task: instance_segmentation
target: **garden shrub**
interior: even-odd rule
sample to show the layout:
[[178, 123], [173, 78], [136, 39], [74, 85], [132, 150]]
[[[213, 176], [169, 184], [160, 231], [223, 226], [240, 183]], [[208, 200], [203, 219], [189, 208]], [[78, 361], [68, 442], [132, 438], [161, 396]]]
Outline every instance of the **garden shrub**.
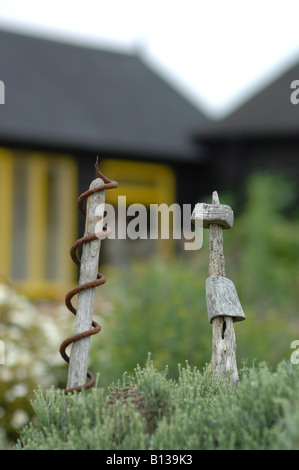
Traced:
[[[99, 374], [98, 382], [100, 387], [115, 387], [124, 370], [132, 374], [136, 364], [144, 364], [149, 351], [159, 371], [167, 367], [167, 386], [162, 404], [168, 400], [169, 381], [180, 379], [180, 370], [177, 365], [187, 360], [191, 367], [204, 368], [211, 358], [212, 329], [207, 319], [205, 295], [205, 281], [208, 275], [208, 259], [209, 255], [208, 230], [204, 230], [204, 246], [198, 251], [167, 261], [156, 258], [133, 263], [123, 269], [106, 273], [106, 268], [100, 269], [107, 277], [107, 283], [96, 291], [95, 320], [102, 325], [102, 332], [91, 339], [90, 354], [90, 371]], [[270, 175], [254, 175], [249, 182], [245, 207], [241, 214], [237, 216], [232, 230], [224, 231], [224, 248], [227, 275], [235, 284], [247, 318], [245, 322], [235, 323], [238, 368], [245, 357], [250, 362], [266, 361], [270, 367], [276, 368], [282, 359], [289, 360], [292, 351], [290, 347], [293, 340], [299, 339], [298, 305], [299, 301], [298, 281], [299, 263], [298, 218], [290, 216], [286, 209], [291, 206], [294, 195], [291, 184]], [[15, 440], [20, 427], [30, 419], [32, 411], [29, 401], [38, 385], [45, 391], [51, 384], [56, 388], [64, 388], [67, 378], [67, 366], [59, 354], [60, 343], [73, 333], [74, 318], [63, 305], [49, 307], [50, 314], [45, 314], [39, 307], [4, 284], [0, 284], [0, 340], [5, 342], [6, 364], [0, 366], [0, 430], [4, 430], [4, 438]], [[281, 435], [292, 433], [296, 436], [295, 425], [298, 421], [298, 414], [292, 414], [288, 405], [284, 405], [285, 414], [290, 417], [277, 423], [272, 429], [280, 428]], [[122, 409], [120, 401], [125, 399], [128, 406], [135, 400], [141, 404], [146, 387], [144, 383], [145, 390], [129, 391], [128, 402], [124, 389], [120, 393], [117, 408]], [[155, 428], [160, 407], [145, 426]], [[164, 417], [159, 424], [168, 420], [169, 410], [163, 407]], [[224, 197], [220, 197], [222, 203], [227, 203]]]
[[[102, 385], [107, 385], [121, 375], [123, 370], [132, 371], [136, 363], [144, 362], [149, 351], [159, 369], [168, 365], [170, 377], [177, 378], [177, 364], [188, 360], [191, 365], [202, 367], [210, 361], [211, 347], [211, 326], [207, 320], [205, 293], [205, 281], [208, 276], [209, 250], [208, 230], [204, 230], [204, 243], [201, 249], [191, 254], [168, 261], [157, 258], [133, 263], [122, 270], [107, 276], [107, 282], [99, 294], [103, 303], [99, 302], [98, 314], [103, 326], [101, 336], [92, 342], [91, 367], [101, 373], [100, 380]], [[292, 206], [295, 195], [293, 185], [279, 176], [265, 174], [252, 175], [248, 183], [246, 202], [241, 214], [237, 215], [233, 229], [224, 231], [224, 249], [227, 276], [235, 283], [247, 320], [235, 325], [237, 344], [237, 360], [240, 365], [243, 359], [265, 361], [275, 368], [282, 359], [290, 359], [290, 343], [299, 337], [298, 305], [299, 301], [298, 279], [299, 267], [299, 223], [297, 218], [289, 215], [287, 209]], [[230, 202], [221, 197], [221, 203]]]
[[[105, 386], [118, 378], [124, 370], [132, 372], [136, 363], [144, 363], [149, 352], [160, 369], [168, 366], [168, 376], [174, 378], [178, 376], [177, 364], [188, 360], [191, 366], [203, 367], [211, 359], [212, 329], [207, 317], [205, 295], [205, 281], [207, 274], [204, 268], [198, 268], [197, 263], [190, 263], [183, 259], [167, 263], [157, 259], [152, 259], [146, 262], [129, 266], [125, 272], [119, 272], [117, 278], [110, 278], [101, 293], [104, 301], [104, 307], [97, 310], [97, 319], [102, 326], [102, 332], [91, 341], [91, 370], [100, 373], [100, 384]], [[289, 359], [291, 353], [290, 346], [293, 340], [299, 338], [299, 323], [297, 319], [284, 314], [284, 306], [283, 301], [264, 310], [262, 314], [256, 311], [249, 300], [243, 295], [239, 296], [246, 315], [246, 321], [235, 324], [237, 347], [237, 359], [239, 367], [245, 357], [249, 360], [266, 361], [272, 366], [276, 366], [282, 359]]]
[[110, 277], [99, 295], [104, 297], [103, 309], [99, 303], [98, 315], [99, 321], [102, 325], [102, 331], [91, 346], [91, 369], [100, 372], [100, 385], [107, 385], [118, 378], [124, 370], [132, 372], [136, 364], [145, 362], [150, 352], [158, 367], [163, 368], [168, 364], [169, 376], [177, 377], [177, 363], [187, 360], [195, 364], [205, 364], [209, 359], [211, 339], [211, 329], [205, 312], [204, 277], [195, 274], [194, 270], [187, 265], [186, 261], [178, 259], [172, 262], [164, 262], [155, 258], [143, 262], [131, 264], [125, 271], [119, 271], [115, 277]]
[[235, 387], [230, 386], [228, 378], [218, 382], [213, 371], [207, 366], [201, 371], [188, 365], [179, 366], [178, 380], [167, 379], [167, 370], [161, 372], [155, 369], [153, 362], [149, 360], [143, 369], [138, 365], [132, 375], [124, 374], [121, 380], [106, 389], [97, 387], [88, 391], [66, 397], [63, 393], [52, 388], [44, 392], [38, 390], [32, 404], [36, 414], [33, 422], [23, 428], [16, 449], [35, 450], [130, 450], [194, 450], [199, 449], [222, 450], [299, 449], [298, 414], [299, 367], [284, 360], [273, 373], [264, 362], [257, 367], [244, 367], [240, 372], [240, 383]]

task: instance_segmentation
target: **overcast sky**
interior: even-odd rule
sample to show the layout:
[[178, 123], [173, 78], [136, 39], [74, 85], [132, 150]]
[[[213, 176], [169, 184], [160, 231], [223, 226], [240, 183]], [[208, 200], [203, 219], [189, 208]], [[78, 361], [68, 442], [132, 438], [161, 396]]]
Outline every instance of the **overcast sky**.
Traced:
[[270, 81], [285, 68], [299, 60], [299, 2], [294, 0], [273, 1], [263, 0], [111, 0], [86, 0], [82, 3], [71, 0], [0, 0], [0, 26], [22, 32], [30, 31], [31, 33], [68, 41], [127, 51], [139, 50], [143, 54], [144, 60], [154, 67], [177, 87], [198, 106], [213, 117], [220, 117], [226, 114], [249, 96], [264, 83]]

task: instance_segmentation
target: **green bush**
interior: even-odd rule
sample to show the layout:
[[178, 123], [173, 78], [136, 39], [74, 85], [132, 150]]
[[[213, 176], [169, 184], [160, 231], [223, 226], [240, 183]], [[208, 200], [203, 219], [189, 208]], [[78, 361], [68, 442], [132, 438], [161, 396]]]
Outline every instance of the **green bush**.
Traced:
[[[124, 273], [119, 273], [117, 278], [109, 278], [103, 289], [103, 310], [99, 306], [97, 319], [102, 326], [102, 332], [91, 340], [91, 356], [90, 367], [92, 371], [100, 373], [100, 385], [105, 386], [118, 378], [124, 370], [132, 372], [136, 363], [144, 363], [149, 351], [158, 368], [168, 366], [169, 377], [177, 378], [177, 364], [187, 360], [191, 366], [203, 367], [210, 361], [212, 344], [212, 329], [207, 317], [205, 295], [205, 281], [207, 274], [204, 268], [199, 268], [196, 262], [181, 260], [166, 263], [156, 259], [144, 263], [130, 265]], [[250, 361], [265, 361], [274, 367], [283, 359], [289, 359], [291, 353], [290, 346], [292, 341], [299, 338], [299, 322], [284, 313], [285, 306], [282, 299], [279, 305], [274, 303], [261, 313], [244, 294], [239, 296], [246, 315], [246, 321], [235, 324], [237, 347], [237, 359], [239, 367], [245, 357]], [[238, 277], [231, 277], [238, 285]]]
[[[205, 296], [205, 281], [208, 275], [208, 231], [204, 230], [204, 246], [198, 251], [190, 253], [167, 262], [157, 258], [131, 264], [124, 269], [107, 274], [105, 269], [101, 269], [107, 276], [107, 283], [96, 291], [95, 320], [102, 325], [101, 334], [91, 338], [90, 371], [99, 374], [99, 385], [103, 387], [117, 381], [124, 371], [132, 374], [136, 364], [144, 364], [149, 351], [159, 371], [168, 366], [168, 378], [177, 380], [179, 376], [178, 364], [187, 360], [191, 367], [204, 368], [211, 356], [212, 330], [207, 318]], [[239, 369], [244, 358], [248, 358], [249, 363], [265, 361], [275, 369], [282, 359], [289, 360], [292, 351], [290, 347], [292, 341], [299, 339], [298, 305], [299, 301], [299, 256], [298, 219], [289, 215], [287, 210], [292, 204], [294, 192], [289, 183], [270, 175], [255, 175], [249, 182], [245, 207], [241, 214], [237, 216], [232, 230], [224, 231], [224, 248], [227, 276], [235, 282], [247, 320], [235, 325]], [[67, 366], [60, 356], [59, 349], [61, 341], [73, 333], [74, 318], [63, 305], [49, 305], [49, 314], [2, 283], [0, 289], [0, 340], [5, 342], [6, 364], [0, 366], [1, 391], [0, 396], [0, 428], [5, 430], [3, 437], [15, 440], [19, 428], [30, 419], [32, 412], [29, 401], [38, 385], [45, 389], [52, 384], [57, 388], [65, 386], [67, 378]], [[290, 414], [289, 429], [295, 426], [297, 414]], [[221, 203], [231, 202], [220, 194]]]
[[233, 229], [225, 232], [226, 255], [228, 272], [234, 277], [239, 292], [259, 315], [263, 316], [265, 311], [282, 309], [281, 314], [286, 318], [291, 319], [298, 318], [298, 312], [297, 307], [299, 299], [298, 285], [299, 281], [299, 222], [298, 217], [291, 216], [290, 209], [294, 203], [296, 195], [292, 182], [276, 175], [258, 174], [250, 178], [248, 183], [246, 203], [243, 211], [236, 219]]
[[189, 366], [179, 367], [177, 380], [167, 379], [167, 371], [160, 372], [155, 369], [152, 361], [148, 361], [144, 369], [137, 366], [133, 375], [124, 374], [122, 380], [107, 389], [95, 388], [85, 392], [68, 396], [53, 388], [44, 393], [39, 390], [32, 404], [36, 414], [34, 422], [23, 428], [16, 449], [35, 450], [146, 450], [193, 450], [197, 449], [228, 450], [299, 449], [299, 403], [298, 399], [299, 381], [299, 367], [288, 362], [281, 362], [274, 373], [264, 363], [258, 367], [242, 368], [239, 384], [233, 389], [227, 380], [217, 381], [211, 367], [205, 367], [202, 372]]
[[188, 360], [193, 364], [203, 365], [208, 362], [211, 348], [211, 328], [205, 311], [204, 276], [198, 275], [185, 261], [181, 260], [165, 263], [157, 259], [152, 259], [145, 262], [132, 264], [125, 271], [121, 272], [115, 277], [110, 277], [100, 293], [104, 296], [102, 310], [100, 301], [97, 320], [102, 324], [102, 332], [91, 343], [91, 369], [100, 372], [100, 385], [106, 385], [120, 377], [124, 370], [132, 372], [136, 364], [145, 362], [150, 352], [158, 367], [163, 368], [168, 364], [169, 376], [177, 377], [177, 363]]

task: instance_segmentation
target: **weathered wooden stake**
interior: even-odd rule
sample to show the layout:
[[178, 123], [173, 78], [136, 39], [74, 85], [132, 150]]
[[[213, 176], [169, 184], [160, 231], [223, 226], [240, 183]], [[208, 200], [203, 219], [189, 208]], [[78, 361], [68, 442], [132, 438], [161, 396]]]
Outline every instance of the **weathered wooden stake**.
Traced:
[[229, 206], [220, 204], [217, 192], [215, 190], [212, 197], [212, 204], [197, 204], [194, 210], [192, 217], [193, 221], [200, 220], [203, 222], [203, 228], [210, 228], [210, 246], [209, 277], [206, 282], [206, 293], [208, 316], [213, 328], [212, 351], [211, 366], [216, 372], [218, 378], [223, 378], [229, 371], [230, 375], [229, 379], [232, 385], [236, 385], [239, 379], [236, 358], [236, 342], [233, 322], [246, 319], [232, 281], [226, 278], [225, 267], [225, 263], [223, 251], [223, 236], [222, 232], [223, 228], [227, 229], [232, 227], [233, 223], [233, 212]]
[[[239, 379], [236, 361], [236, 342], [233, 322], [233, 318], [229, 316], [216, 316], [212, 322], [213, 333], [212, 346], [212, 355], [211, 362], [212, 368], [216, 371], [218, 378], [228, 371], [231, 371], [230, 382], [235, 385]], [[211, 276], [226, 276], [225, 267], [225, 263], [223, 251], [223, 235], [221, 225], [211, 224], [210, 227], [210, 251], [209, 274]], [[212, 204], [220, 204], [217, 192], [213, 192]]]
[[[81, 386], [86, 382], [88, 367], [90, 338], [91, 337], [87, 337], [73, 343], [70, 354], [67, 388], [71, 388]], [[79, 286], [97, 279], [101, 241], [98, 237], [96, 239], [84, 244], [82, 250], [80, 270]], [[77, 309], [75, 327], [75, 334], [81, 333], [90, 329], [92, 324], [92, 318], [94, 307], [95, 288], [91, 288], [79, 292], [78, 297]], [[84, 237], [100, 231], [99, 224], [103, 218], [103, 214], [99, 214], [99, 207], [104, 208], [105, 198], [105, 190], [91, 194], [87, 199], [85, 232]], [[104, 183], [101, 178], [96, 178], [90, 185], [90, 190], [98, 187]]]

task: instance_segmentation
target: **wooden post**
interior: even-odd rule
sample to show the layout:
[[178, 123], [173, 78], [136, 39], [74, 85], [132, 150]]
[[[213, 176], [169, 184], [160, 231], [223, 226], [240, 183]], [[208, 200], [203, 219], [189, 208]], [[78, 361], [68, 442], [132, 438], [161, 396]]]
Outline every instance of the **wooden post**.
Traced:
[[220, 204], [217, 192], [215, 190], [212, 197], [212, 204], [197, 204], [194, 210], [192, 217], [194, 221], [199, 220], [203, 221], [203, 227], [210, 229], [210, 244], [209, 277], [206, 282], [206, 290], [207, 306], [209, 319], [212, 324], [213, 332], [211, 366], [216, 372], [218, 378], [223, 378], [228, 372], [230, 373], [229, 380], [232, 385], [236, 385], [239, 379], [236, 358], [236, 342], [233, 322], [246, 319], [232, 281], [226, 278], [225, 265], [225, 261], [223, 251], [223, 228], [228, 229], [232, 227], [233, 223], [233, 212], [229, 206]]
[[[69, 364], [67, 388], [70, 389], [85, 384], [87, 375], [89, 354], [90, 337], [88, 336], [73, 343], [71, 350]], [[81, 259], [79, 285], [94, 281], [97, 279], [101, 241], [99, 237], [83, 245]], [[75, 334], [79, 334], [90, 329], [92, 324], [92, 318], [94, 307], [94, 302], [95, 288], [79, 291], [78, 298], [75, 328]], [[99, 214], [99, 206], [104, 208], [105, 198], [105, 190], [91, 194], [87, 199], [85, 232], [83, 236], [88, 236], [99, 232], [99, 223], [103, 218], [103, 214]], [[90, 190], [105, 184], [101, 178], [96, 178], [90, 185]]]
[[[230, 381], [234, 386], [239, 380], [236, 358], [236, 344], [235, 333], [233, 323], [233, 318], [229, 316], [216, 316], [212, 322], [213, 335], [212, 342], [212, 354], [211, 363], [212, 367], [216, 372], [218, 377], [220, 378], [228, 371], [230, 371]], [[225, 267], [225, 261], [223, 251], [223, 235], [221, 225], [211, 224], [209, 236], [210, 238], [210, 251], [209, 272], [209, 276], [226, 276]], [[213, 192], [212, 200], [212, 204], [220, 204], [217, 192]]]

